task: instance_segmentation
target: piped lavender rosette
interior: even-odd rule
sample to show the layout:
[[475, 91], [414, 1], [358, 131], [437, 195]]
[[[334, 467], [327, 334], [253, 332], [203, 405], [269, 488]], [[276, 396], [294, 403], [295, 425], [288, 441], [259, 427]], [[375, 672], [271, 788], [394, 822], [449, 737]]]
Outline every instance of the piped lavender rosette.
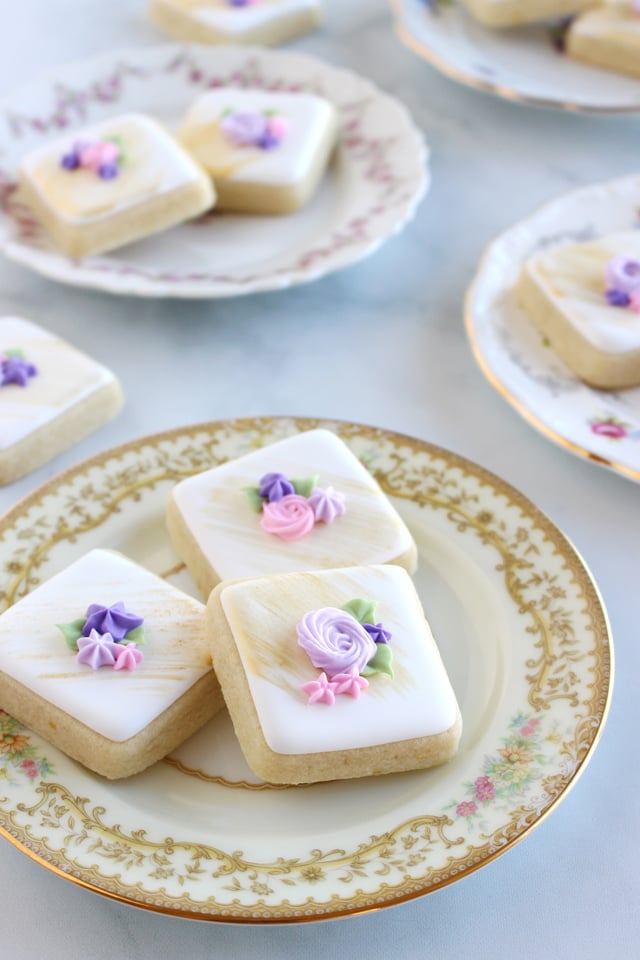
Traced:
[[392, 634], [375, 620], [376, 601], [354, 599], [341, 608], [325, 607], [306, 613], [297, 626], [298, 643], [306, 652], [314, 666], [322, 671], [316, 678], [302, 685], [302, 691], [307, 694], [309, 703], [334, 704], [337, 696], [345, 694], [357, 699], [369, 683], [367, 677], [379, 673], [386, 674], [393, 679], [392, 653], [389, 643]]

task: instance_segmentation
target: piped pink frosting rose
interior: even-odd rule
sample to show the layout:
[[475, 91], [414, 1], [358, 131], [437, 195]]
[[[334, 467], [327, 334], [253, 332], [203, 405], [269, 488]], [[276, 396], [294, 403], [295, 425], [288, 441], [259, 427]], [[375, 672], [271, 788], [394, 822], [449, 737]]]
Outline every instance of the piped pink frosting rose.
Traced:
[[297, 494], [289, 494], [277, 501], [264, 504], [261, 520], [261, 527], [267, 532], [288, 541], [298, 539], [309, 533], [314, 526], [315, 520], [314, 510], [306, 498]]
[[376, 654], [376, 644], [361, 624], [346, 611], [330, 607], [326, 607], [306, 613], [297, 626], [298, 643], [308, 655], [314, 665], [327, 673], [330, 677], [355, 671], [358, 675]]

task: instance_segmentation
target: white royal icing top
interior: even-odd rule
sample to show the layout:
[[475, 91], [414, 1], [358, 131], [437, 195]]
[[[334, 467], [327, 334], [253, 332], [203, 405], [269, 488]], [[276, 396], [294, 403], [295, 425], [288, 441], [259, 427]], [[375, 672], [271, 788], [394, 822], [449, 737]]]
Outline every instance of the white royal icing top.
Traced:
[[[114, 552], [95, 549], [44, 583], [0, 616], [0, 669], [60, 709], [112, 741], [123, 742], [136, 735], [209, 671], [210, 660], [203, 634], [203, 605], [128, 559]], [[123, 600], [127, 610], [144, 618], [146, 645], [142, 648], [144, 659], [133, 672], [103, 668], [95, 670], [78, 662], [55, 624], [69, 622], [82, 617], [91, 603], [110, 606]]]
[[40, 427], [50, 422], [81, 402], [102, 386], [115, 380], [112, 372], [69, 344], [28, 320], [16, 317], [0, 317], [0, 356], [10, 349], [22, 349], [26, 360], [36, 365], [38, 373], [28, 381], [27, 386], [7, 385], [0, 388], [0, 450], [6, 450]]
[[[231, 584], [221, 589], [220, 600], [234, 636], [265, 739], [274, 752], [290, 755], [360, 748], [442, 733], [453, 726], [459, 713], [454, 693], [410, 576], [400, 567], [378, 566], [309, 573]], [[300, 687], [320, 674], [297, 641], [296, 625], [307, 612], [327, 606], [341, 607], [354, 598], [377, 600], [376, 620], [391, 632], [394, 678], [379, 673], [369, 678], [369, 687], [356, 699], [346, 695], [337, 697], [334, 705], [310, 704]]]
[[[405, 524], [366, 468], [337, 436], [328, 430], [317, 429], [290, 437], [183, 481], [173, 489], [173, 499], [183, 519], [221, 580], [277, 573], [374, 563], [387, 563], [412, 548], [413, 540]], [[318, 487], [333, 487], [345, 497], [346, 512], [329, 524], [319, 523], [302, 539], [285, 542], [260, 527], [260, 514], [253, 509], [243, 491], [244, 487], [258, 486], [260, 478], [268, 472], [280, 472], [292, 479], [300, 479], [318, 473]]]
[[597, 348], [608, 353], [623, 353], [640, 348], [640, 314], [630, 309], [611, 306], [606, 302], [606, 266], [615, 255], [626, 254], [640, 261], [640, 233], [635, 231], [607, 237], [597, 241], [562, 246], [535, 256], [525, 266], [525, 270], [562, 312], [569, 323]]
[[[236, 88], [224, 88], [210, 91], [198, 98], [191, 107], [178, 133], [178, 138], [211, 174], [213, 178], [286, 187], [298, 183], [306, 178], [318, 152], [335, 129], [335, 110], [330, 102], [312, 94], [269, 92]], [[236, 146], [225, 137], [219, 126], [222, 115], [229, 109], [238, 112], [251, 112], [275, 111], [288, 121], [288, 132], [278, 146], [269, 150], [251, 146]]]
[[321, 5], [320, 0], [260, 0], [250, 5], [238, 7], [231, 6], [226, 0], [164, 0], [171, 6], [189, 12], [193, 20], [228, 35], [230, 40], [239, 37], [248, 30], [254, 30], [268, 24], [274, 20], [285, 20], [302, 12], [319, 10]]
[[[98, 220], [112, 215], [114, 211], [131, 207], [163, 192], [167, 192], [202, 178], [202, 172], [187, 153], [155, 120], [143, 114], [126, 114], [66, 135], [31, 152], [23, 159], [21, 169], [46, 204], [63, 220], [74, 223]], [[78, 139], [100, 140], [119, 137], [124, 147], [124, 161], [116, 178], [104, 180], [92, 170], [80, 169], [69, 171], [62, 167], [60, 161]]]

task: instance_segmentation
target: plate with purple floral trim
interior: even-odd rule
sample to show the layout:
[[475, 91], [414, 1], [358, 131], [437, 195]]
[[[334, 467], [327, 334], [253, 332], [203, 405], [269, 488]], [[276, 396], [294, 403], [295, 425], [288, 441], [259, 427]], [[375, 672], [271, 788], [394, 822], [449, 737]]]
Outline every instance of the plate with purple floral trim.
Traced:
[[565, 110], [603, 113], [640, 112], [640, 80], [610, 71], [589, 67], [565, 56], [562, 49], [566, 21], [554, 22], [502, 29], [491, 29], [477, 22], [467, 11], [459, 0], [390, 0], [395, 15], [397, 32], [406, 46], [445, 75], [463, 84], [516, 102]]
[[144, 438], [96, 456], [49, 481], [0, 519], [0, 611], [93, 547], [113, 547], [184, 589], [195, 590], [171, 546], [163, 521], [167, 495], [176, 481], [302, 431], [320, 427], [334, 431], [374, 475], [411, 530], [418, 547], [419, 564], [415, 582], [460, 705], [464, 727], [458, 753], [448, 764], [429, 770], [297, 787], [274, 787], [256, 780], [244, 763], [227, 716], [219, 716], [166, 759], [127, 781], [108, 782], [79, 766], [0, 710], [0, 835], [59, 876], [117, 900], [172, 915], [248, 923], [297, 922], [362, 913], [431, 893], [485, 866], [540, 825], [575, 784], [598, 743], [611, 697], [613, 653], [606, 611], [584, 562], [556, 526], [518, 491], [474, 463], [418, 439], [363, 425], [296, 418], [260, 418], [195, 425]]
[[[429, 186], [428, 155], [424, 139], [401, 104], [358, 75], [296, 52], [258, 48], [165, 45], [156, 47], [108, 53], [90, 61], [63, 67], [13, 93], [0, 104], [0, 248], [8, 258], [59, 282], [118, 294], [190, 298], [225, 297], [281, 288], [314, 280], [370, 255], [408, 223]], [[176, 130], [191, 102], [204, 91], [229, 86], [280, 92], [311, 92], [330, 99], [338, 113], [340, 129], [336, 152], [317, 193], [303, 210], [282, 217], [235, 216], [213, 213], [102, 256], [72, 261], [55, 249], [20, 196], [15, 182], [19, 161], [30, 150], [86, 126], [126, 112], [143, 112], [155, 117], [170, 130]]]
[[598, 390], [578, 380], [554, 352], [517, 303], [513, 291], [522, 265], [529, 257], [558, 245], [591, 241], [640, 228], [640, 176], [631, 176], [614, 181], [597, 184], [566, 194], [546, 205], [496, 238], [485, 252], [466, 298], [466, 328], [476, 359], [488, 380], [522, 416], [544, 435], [571, 452], [640, 483], [640, 387], [617, 391]]

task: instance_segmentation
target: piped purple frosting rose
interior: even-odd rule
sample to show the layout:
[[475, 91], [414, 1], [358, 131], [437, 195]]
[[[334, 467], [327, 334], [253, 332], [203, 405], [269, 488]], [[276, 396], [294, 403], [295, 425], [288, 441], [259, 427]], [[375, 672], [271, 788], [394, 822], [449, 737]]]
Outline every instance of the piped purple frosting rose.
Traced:
[[355, 669], [358, 675], [376, 654], [376, 643], [364, 628], [351, 614], [336, 608], [326, 607], [306, 613], [297, 626], [298, 642], [316, 667], [324, 671], [331, 677]]

